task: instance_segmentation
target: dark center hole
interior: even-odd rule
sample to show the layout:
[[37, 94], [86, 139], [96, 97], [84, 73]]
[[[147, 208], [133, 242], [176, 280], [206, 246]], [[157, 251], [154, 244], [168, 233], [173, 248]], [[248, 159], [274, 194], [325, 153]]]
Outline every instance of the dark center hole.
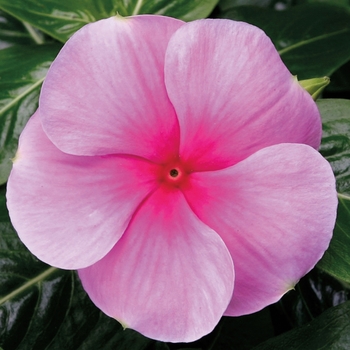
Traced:
[[179, 173], [177, 169], [171, 169], [170, 172], [170, 176], [173, 177], [177, 177]]

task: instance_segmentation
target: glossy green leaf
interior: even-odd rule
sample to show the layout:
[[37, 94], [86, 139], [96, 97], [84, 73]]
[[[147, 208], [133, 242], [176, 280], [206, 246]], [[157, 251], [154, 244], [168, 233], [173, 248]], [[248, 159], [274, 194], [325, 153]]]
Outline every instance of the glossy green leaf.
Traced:
[[297, 4], [314, 3], [327, 3], [333, 5], [343, 6], [347, 7], [348, 5], [350, 8], [350, 1], [348, 0], [297, 0], [296, 2]]
[[0, 0], [0, 8], [21, 20], [27, 22], [56, 39], [64, 42], [76, 31], [86, 24], [100, 19], [113, 16], [118, 13], [122, 16], [126, 16], [140, 14], [156, 14], [174, 17], [188, 21], [208, 16], [219, 0], [109, 0], [77, 0], [73, 1], [69, 0], [26, 0], [24, 7], [23, 0]]
[[327, 91], [334, 93], [340, 93], [347, 94], [346, 98], [350, 98], [350, 61], [349, 61], [339, 69], [332, 75], [331, 83], [327, 88], [326, 92]]
[[123, 0], [119, 1], [120, 5], [118, 5], [120, 8], [119, 13], [124, 16], [140, 14], [152, 14], [163, 15], [177, 18], [188, 21], [207, 17], [212, 11], [218, 2], [218, 0], [146, 0], [135, 0], [131, 1]]
[[60, 49], [60, 45], [48, 45], [38, 46], [14, 46], [0, 51], [0, 153], [0, 184], [6, 182], [12, 165], [11, 160], [16, 153], [19, 136], [29, 118], [37, 108], [39, 91], [48, 69], [52, 61]]
[[330, 309], [317, 318], [301, 328], [297, 328], [279, 336], [271, 339], [254, 348], [254, 350], [284, 350], [288, 349], [299, 350], [313, 349], [322, 350], [320, 349], [329, 350], [348, 349], [350, 342], [350, 302], [346, 302]]
[[338, 197], [339, 200], [336, 225], [334, 231], [332, 240], [329, 248], [326, 252], [322, 259], [318, 264], [319, 267], [330, 274], [340, 279], [350, 283], [350, 207], [350, 197], [339, 194]]
[[0, 189], [0, 346], [7, 350], [15, 349], [19, 350], [38, 349], [42, 350], [111, 349], [130, 350], [152, 349], [165, 350], [169, 349], [166, 345], [146, 338], [132, 330], [123, 330], [117, 321], [104, 315], [91, 302], [82, 288], [75, 272], [60, 270], [49, 266], [37, 260], [23, 245], [19, 240], [9, 220], [5, 202], [5, 189], [3, 185]]
[[321, 113], [323, 124], [323, 137], [320, 151], [330, 163], [334, 172], [336, 177], [339, 202], [338, 207], [337, 219], [333, 238], [329, 248], [320, 262], [318, 266], [332, 275], [345, 281], [350, 282], [350, 188], [350, 100], [332, 99], [321, 100], [317, 103]]
[[[250, 315], [246, 315], [239, 317], [223, 317], [219, 324], [214, 331], [215, 336], [214, 341], [208, 343], [210, 344], [209, 349], [216, 350], [224, 349], [227, 350], [233, 350], [237, 349], [242, 350], [249, 350], [254, 346], [268, 339], [274, 335], [274, 330], [272, 324], [271, 316], [269, 311], [266, 307], [265, 309]], [[205, 344], [200, 348], [205, 349]]]
[[222, 11], [225, 11], [231, 8], [241, 6], [248, 6], [246, 5], [253, 6], [264, 7], [268, 7], [272, 5], [274, 1], [272, 0], [220, 0], [218, 5]]
[[317, 103], [322, 117], [323, 129], [323, 136], [320, 151], [325, 158], [330, 162], [336, 177], [337, 183], [337, 190], [341, 195], [350, 197], [350, 100], [338, 99], [325, 99], [317, 101]]
[[33, 44], [34, 40], [26, 29], [23, 23], [10, 16], [2, 11], [0, 11], [0, 49], [3, 49], [12, 46], [16, 44]]
[[297, 75], [299, 79], [304, 79], [323, 76], [329, 76], [345, 63], [350, 60], [350, 39], [350, 11], [338, 6], [317, 3], [297, 6], [285, 11], [277, 11], [252, 7], [240, 7], [224, 12], [223, 16], [231, 19], [242, 20], [255, 25], [263, 29], [272, 40], [280, 54], [282, 59], [293, 75]]
[[350, 300], [350, 289], [345, 287], [344, 284], [318, 268], [315, 268], [302, 278], [296, 286], [294, 290], [290, 290], [279, 302], [270, 306], [271, 315], [276, 334], [280, 334], [290, 330], [290, 329], [302, 326], [319, 316], [328, 309]]
[[292, 6], [292, 4], [290, 0], [220, 0], [218, 5], [220, 9], [220, 10], [225, 11], [231, 8], [241, 6], [255, 6], [263, 8], [274, 8], [278, 10], [284, 10]]

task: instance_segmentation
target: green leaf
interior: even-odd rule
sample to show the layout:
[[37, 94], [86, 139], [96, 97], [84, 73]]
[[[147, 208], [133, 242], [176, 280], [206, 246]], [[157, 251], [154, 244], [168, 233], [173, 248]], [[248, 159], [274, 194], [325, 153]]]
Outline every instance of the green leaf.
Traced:
[[184, 0], [160, 0], [156, 1], [152, 0], [138, 0], [128, 1], [124, 0], [119, 2], [122, 9], [122, 3], [123, 5], [124, 12], [120, 11], [119, 13], [124, 16], [140, 14], [152, 14], [163, 15], [177, 18], [188, 21], [207, 17], [212, 11], [218, 2], [218, 0], [190, 0], [192, 1]]
[[113, 16], [118, 13], [122, 16], [127, 16], [139, 14], [153, 14], [164, 15], [178, 18], [187, 21], [205, 17], [209, 15], [219, 0], [216, 0], [150, 0], [59, 0], [26, 0], [24, 7], [23, 0], [0, 0], [0, 9], [4, 10], [20, 20], [25, 21], [56, 39], [64, 42], [76, 31], [86, 24], [100, 19]]
[[16, 44], [33, 44], [34, 42], [31, 36], [25, 28], [23, 23], [10, 16], [2, 11], [0, 11], [0, 49], [3, 49], [12, 46]]
[[350, 289], [345, 287], [343, 282], [339, 281], [322, 270], [315, 268], [302, 278], [296, 286], [294, 290], [290, 290], [279, 302], [269, 306], [273, 322], [275, 328], [276, 334], [280, 334], [294, 328], [302, 326], [319, 316], [328, 309], [350, 300]]
[[323, 125], [323, 137], [320, 151], [323, 155], [330, 163], [334, 172], [336, 177], [339, 203], [336, 224], [332, 241], [329, 248], [318, 265], [322, 269], [334, 276], [349, 283], [350, 281], [350, 184], [350, 100], [333, 99], [325, 99], [317, 102], [319, 108], [321, 113]]
[[223, 11], [225, 11], [231, 8], [241, 6], [245, 6], [249, 5], [250, 6], [267, 7], [271, 6], [273, 2], [273, 0], [220, 0], [218, 6], [219, 4], [219, 8]]
[[350, 100], [338, 99], [322, 99], [316, 102], [321, 113], [323, 128], [323, 136], [320, 151], [325, 158], [330, 162], [336, 177], [337, 183], [337, 190], [344, 196], [350, 197]]
[[333, 276], [346, 282], [350, 283], [350, 207], [350, 197], [338, 194], [339, 203], [338, 204], [337, 219], [331, 243], [329, 248], [317, 266]]
[[118, 322], [99, 311], [91, 302], [82, 288], [75, 272], [60, 270], [49, 266], [37, 260], [21, 243], [11, 224], [7, 212], [4, 185], [0, 189], [0, 346], [7, 350], [11, 349], [24, 350], [29, 349], [52, 350], [74, 350], [107, 349], [134, 350], [149, 349], [167, 350], [168, 348], [165, 344], [153, 341], [129, 329], [124, 331]]
[[297, 0], [296, 2], [297, 4], [312, 3], [327, 3], [332, 5], [345, 6], [345, 7], [350, 6], [350, 1], [348, 0]]
[[345, 63], [350, 60], [350, 45], [344, 44], [350, 42], [350, 12], [341, 7], [324, 4], [307, 4], [294, 7], [285, 11], [277, 11], [252, 7], [243, 7], [232, 9], [223, 13], [223, 16], [231, 19], [242, 20], [255, 25], [263, 29], [271, 39], [279, 52], [282, 59], [293, 75], [297, 75], [299, 80], [304, 79], [325, 76], [329, 76]]
[[273, 338], [255, 347], [254, 350], [282, 350], [291, 349], [295, 350], [316, 349], [332, 350], [341, 349], [348, 349], [350, 342], [350, 302], [346, 302], [330, 309], [325, 312], [320, 316], [303, 327], [297, 328], [281, 335]]
[[[268, 339], [274, 335], [274, 331], [269, 310], [267, 308], [250, 315], [246, 315], [238, 317], [223, 317], [214, 331], [214, 335], [217, 332], [216, 336], [209, 349], [217, 350], [221, 349], [230, 350], [240, 349], [241, 350], [247, 350], [267, 339]], [[202, 344], [202, 349], [206, 349], [205, 344]]]
[[327, 87], [326, 91], [329, 91], [334, 93], [338, 92], [344, 92], [348, 94], [349, 97], [350, 95], [350, 61], [349, 61], [339, 69], [332, 75], [331, 84]]
[[11, 160], [15, 155], [17, 148], [19, 135], [23, 129], [30, 116], [35, 112], [38, 102], [39, 91], [48, 69], [50, 65], [60, 48], [60, 45], [45, 45], [41, 46], [14, 46], [0, 51], [0, 153], [0, 184], [6, 182], [12, 165]]

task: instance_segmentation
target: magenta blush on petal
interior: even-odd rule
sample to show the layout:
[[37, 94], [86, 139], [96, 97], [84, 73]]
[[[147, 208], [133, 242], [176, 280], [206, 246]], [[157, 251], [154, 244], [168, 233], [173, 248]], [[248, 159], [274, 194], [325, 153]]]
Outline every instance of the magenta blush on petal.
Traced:
[[67, 269], [75, 269], [89, 266], [107, 254], [123, 234], [137, 208], [147, 195], [156, 189], [158, 184], [154, 175], [159, 171], [157, 165], [136, 157], [126, 156], [109, 156], [83, 157], [67, 155], [53, 145], [42, 130], [39, 116], [35, 114], [28, 123], [20, 138], [20, 144], [7, 187], [7, 202], [12, 222], [20, 238], [33, 254], [45, 262], [54, 266]]
[[232, 296], [234, 277], [232, 259], [225, 245], [219, 236], [196, 217], [179, 190], [168, 192], [163, 186], [151, 196], [139, 209], [122, 238], [109, 254], [93, 265], [78, 271], [85, 289], [95, 304], [108, 315], [117, 319], [125, 326], [134, 329], [151, 338], [174, 342], [188, 342], [193, 341], [212, 331], [224, 312]]
[[73, 155], [84, 155], [129, 154], [143, 157], [155, 162], [162, 163], [178, 152], [179, 132], [177, 117], [167, 94], [164, 83], [164, 63], [165, 53], [170, 37], [185, 22], [167, 17], [142, 15], [134, 17], [124, 18], [117, 16], [89, 24], [77, 32], [65, 45], [53, 63], [44, 82], [40, 97], [39, 108], [44, 130], [49, 138], [60, 150]]
[[271, 41], [261, 29], [245, 23], [228, 20], [217, 20], [208, 19], [191, 22], [179, 28], [170, 39], [165, 58], [165, 83], [169, 97], [175, 108], [180, 126], [180, 157], [185, 161], [192, 162], [198, 171], [221, 169], [239, 162], [260, 149], [278, 143], [305, 143], [315, 148], [319, 148], [321, 137], [321, 119], [316, 105], [309, 94], [301, 88], [284, 64]]
[[170, 190], [177, 189], [181, 189], [185, 188], [190, 185], [189, 182], [189, 176], [191, 173], [191, 167], [188, 163], [181, 161], [178, 157], [174, 157], [176, 158], [171, 159], [166, 163], [158, 167], [159, 170], [156, 176], [158, 180], [159, 185], [166, 189]]
[[185, 190], [185, 195], [191, 207], [201, 220], [216, 231], [221, 236], [228, 248], [235, 264], [236, 278], [234, 296], [225, 314], [235, 316], [255, 312], [280, 299], [284, 293], [293, 287], [315, 265], [325, 252], [331, 239], [336, 217], [337, 201], [334, 176], [330, 165], [319, 153], [309, 146], [297, 144], [280, 144], [265, 148], [232, 167], [217, 171], [194, 173], [191, 176], [192, 187]]

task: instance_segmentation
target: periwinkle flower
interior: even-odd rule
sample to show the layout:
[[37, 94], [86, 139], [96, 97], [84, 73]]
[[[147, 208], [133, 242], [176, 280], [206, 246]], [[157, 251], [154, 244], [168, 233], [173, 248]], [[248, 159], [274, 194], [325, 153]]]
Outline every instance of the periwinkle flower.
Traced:
[[8, 184], [8, 205], [12, 222], [21, 239], [34, 255], [51, 265], [65, 269], [77, 269], [84, 288], [94, 303], [108, 315], [149, 337], [165, 341], [192, 341], [210, 332], [223, 315], [236, 316], [254, 312], [278, 300], [289, 290], [315, 265], [329, 245], [335, 220], [337, 201], [334, 176], [329, 165], [316, 150], [320, 146], [321, 132], [320, 115], [312, 98], [298, 83], [284, 65], [270, 40], [260, 29], [244, 23], [227, 20], [201, 20], [189, 23], [166, 17], [146, 15], [127, 18], [114, 17], [86, 25], [69, 40], [51, 66], [41, 92], [38, 109], [23, 131]]

